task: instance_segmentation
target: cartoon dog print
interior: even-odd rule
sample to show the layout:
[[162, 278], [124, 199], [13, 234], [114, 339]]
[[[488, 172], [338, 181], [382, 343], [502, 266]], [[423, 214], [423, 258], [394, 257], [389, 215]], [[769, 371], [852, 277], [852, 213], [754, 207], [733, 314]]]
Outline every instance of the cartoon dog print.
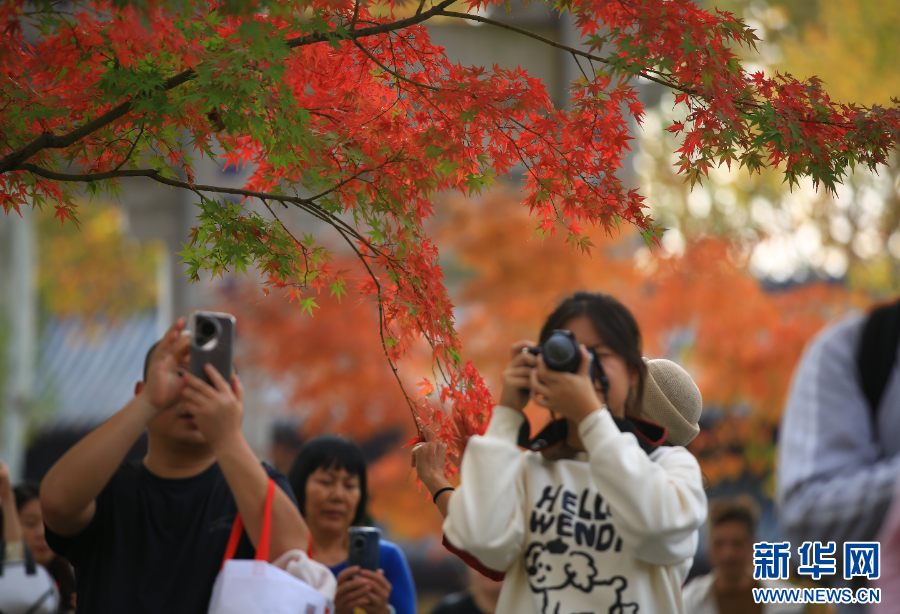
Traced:
[[611, 614], [637, 614], [639, 606], [633, 603], [622, 604], [622, 592], [627, 586], [627, 580], [621, 576], [616, 576], [606, 580], [598, 579], [593, 559], [589, 554], [578, 551], [568, 552], [568, 545], [557, 539], [544, 544], [536, 541], [530, 544], [525, 555], [525, 564], [529, 579], [529, 585], [534, 593], [543, 593], [542, 614], [578, 614], [573, 612], [565, 612], [562, 603], [562, 590], [570, 586], [591, 594], [591, 601], [596, 603], [598, 607], [591, 612]]

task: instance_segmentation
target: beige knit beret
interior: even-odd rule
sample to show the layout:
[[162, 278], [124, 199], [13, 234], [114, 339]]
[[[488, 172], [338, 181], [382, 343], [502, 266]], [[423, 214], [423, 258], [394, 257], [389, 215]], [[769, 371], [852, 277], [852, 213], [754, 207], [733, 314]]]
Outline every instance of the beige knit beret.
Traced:
[[674, 362], [664, 359], [651, 359], [643, 358], [649, 372], [645, 382], [641, 418], [667, 428], [667, 443], [684, 446], [688, 444], [699, 432], [698, 422], [702, 411], [702, 397], [698, 388], [688, 373]]

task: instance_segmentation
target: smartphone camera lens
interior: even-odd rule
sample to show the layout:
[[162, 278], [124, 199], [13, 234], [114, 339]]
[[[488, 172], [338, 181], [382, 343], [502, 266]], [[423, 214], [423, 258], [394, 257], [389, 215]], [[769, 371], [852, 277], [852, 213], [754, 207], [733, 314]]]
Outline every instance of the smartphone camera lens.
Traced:
[[204, 346], [211, 341], [217, 338], [219, 329], [215, 321], [205, 318], [197, 318], [196, 327], [195, 339], [197, 346], [203, 347]]
[[353, 546], [357, 551], [361, 551], [365, 549], [366, 545], [366, 539], [361, 536], [357, 536], [353, 541]]
[[205, 337], [210, 337], [214, 336], [215, 332], [215, 326], [209, 321], [204, 321], [201, 326], [201, 334]]

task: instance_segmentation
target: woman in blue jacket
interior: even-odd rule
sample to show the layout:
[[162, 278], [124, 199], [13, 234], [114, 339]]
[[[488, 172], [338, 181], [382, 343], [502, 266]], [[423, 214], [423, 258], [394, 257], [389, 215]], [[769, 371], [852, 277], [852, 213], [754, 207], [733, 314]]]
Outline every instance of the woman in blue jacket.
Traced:
[[288, 478], [308, 527], [310, 536], [308, 554], [313, 559], [329, 567], [335, 575], [338, 583], [335, 599], [336, 614], [352, 614], [357, 607], [367, 614], [416, 614], [416, 594], [409, 566], [401, 550], [394, 544], [384, 540], [380, 541], [379, 571], [374, 572], [347, 565], [350, 527], [365, 524], [367, 499], [365, 462], [361, 450], [354, 442], [335, 435], [324, 435], [312, 439], [300, 449], [289, 472]]

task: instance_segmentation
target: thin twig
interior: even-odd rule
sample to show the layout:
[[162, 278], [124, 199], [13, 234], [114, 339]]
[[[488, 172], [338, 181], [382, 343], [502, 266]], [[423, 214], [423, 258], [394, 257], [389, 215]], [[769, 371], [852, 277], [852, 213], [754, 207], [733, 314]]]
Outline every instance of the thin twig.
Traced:
[[582, 67], [579, 60], [577, 55], [573, 54], [572, 55], [572, 56], [579, 70], [585, 78], [586, 82], [590, 82], [590, 80], [585, 72]]
[[330, 120], [335, 123], [339, 123], [339, 120], [333, 116], [328, 114], [316, 111], [312, 111], [307, 109], [307, 112], [312, 115], [322, 117]]
[[389, 68], [381, 62], [360, 43], [356, 40], [351, 41], [375, 63], [384, 70], [399, 80], [407, 82], [415, 86], [429, 89], [433, 91], [441, 91], [441, 89], [430, 85], [418, 82], [408, 78]]
[[140, 130], [138, 135], [135, 139], [128, 153], [118, 165], [114, 169], [114, 171], [118, 171], [130, 158], [133, 153], [138, 142], [143, 134], [144, 130], [145, 124], [141, 124]]
[[[263, 204], [273, 217], [280, 225], [283, 230], [289, 235], [296, 245], [300, 246], [300, 249], [303, 255], [305, 275], [308, 280], [309, 272], [309, 256], [306, 248], [293, 234], [287, 227], [285, 223], [279, 218], [269, 204], [267, 200], [262, 199]], [[302, 282], [302, 287], [308, 287], [308, 282]]]
[[360, 0], [355, 0], [355, 4], [353, 16], [350, 25], [348, 29], [352, 32], [354, 30], [357, 22], [359, 12], [360, 4]]
[[375, 286], [377, 291], [379, 314], [379, 331], [381, 344], [387, 361], [398, 383], [408, 405], [410, 409], [413, 420], [416, 425], [418, 432], [422, 434], [422, 428], [417, 414], [415, 410], [416, 404], [408, 395], [401, 379], [399, 376], [399, 372], [394, 362], [390, 357], [389, 351], [384, 333], [385, 323], [385, 315], [380, 282], [374, 272], [369, 265], [366, 257], [352, 241], [338, 228], [338, 231], [357, 256], [360, 261], [366, 269]]
[[[599, 57], [557, 42], [524, 29], [498, 21], [476, 15], [444, 10], [437, 10], [437, 15], [459, 18], [489, 24], [521, 34], [572, 54], [577, 55], [609, 65], [613, 64], [607, 59]], [[646, 68], [638, 73], [645, 78], [664, 86], [686, 93], [693, 93], [691, 89], [681, 87], [674, 83], [651, 75], [656, 72]]]

